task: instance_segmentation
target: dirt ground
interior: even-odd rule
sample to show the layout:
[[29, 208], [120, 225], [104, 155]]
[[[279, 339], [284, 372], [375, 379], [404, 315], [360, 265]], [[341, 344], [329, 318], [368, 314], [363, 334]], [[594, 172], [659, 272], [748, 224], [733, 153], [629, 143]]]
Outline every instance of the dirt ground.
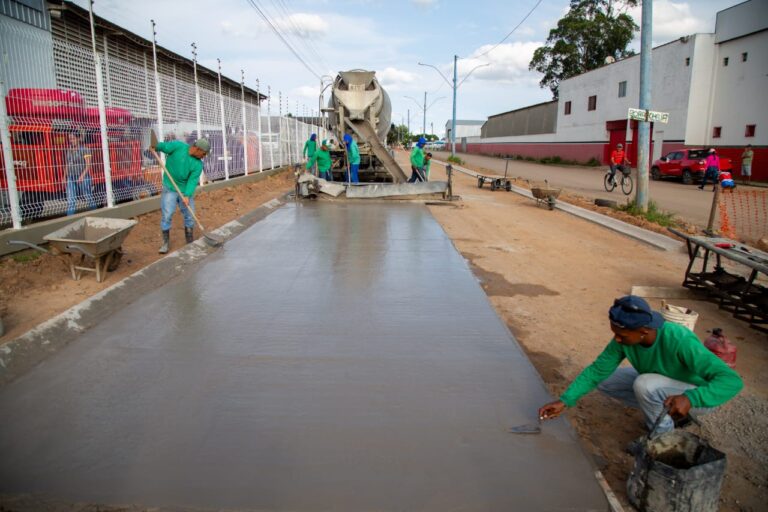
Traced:
[[[20, 335], [40, 323], [56, 315], [157, 260], [162, 256], [156, 252], [161, 243], [160, 212], [154, 211], [136, 218], [139, 222], [130, 233], [123, 246], [124, 255], [118, 268], [101, 283], [97, 283], [94, 274], [86, 273], [81, 280], [75, 281], [70, 278], [68, 264], [63, 257], [41, 254], [36, 251], [29, 250], [0, 258], [0, 309], [6, 333], [0, 338], [0, 345]], [[198, 195], [196, 202], [198, 216], [208, 229], [214, 229], [293, 189], [293, 178], [292, 173], [284, 172], [254, 183], [222, 189]], [[178, 210], [174, 216], [171, 234], [171, 251], [179, 248], [184, 243], [183, 220]], [[200, 236], [199, 229], [196, 229], [196, 237]]]
[[[455, 191], [463, 200], [454, 206], [431, 206], [431, 210], [473, 268], [495, 308], [526, 351], [554, 396], [562, 392], [581, 369], [595, 358], [611, 338], [606, 311], [615, 298], [628, 293], [633, 285], [680, 287], [687, 260], [686, 254], [660, 251], [563, 212], [536, 207], [533, 201], [512, 193], [477, 189], [475, 179], [459, 174], [455, 181]], [[746, 384], [742, 394], [702, 420], [703, 432], [696, 426], [688, 427], [695, 433], [702, 433], [714, 446], [728, 454], [728, 469], [722, 496], [722, 511], [763, 511], [768, 497], [768, 375], [764, 371], [768, 358], [768, 337], [707, 302], [676, 299], [671, 303], [688, 306], [701, 314], [695, 332], [704, 340], [712, 328], [720, 326], [738, 347], [738, 370]], [[644, 433], [640, 413], [594, 392], [566, 413], [614, 491], [627, 507], [625, 485], [634, 459], [623, 450], [628, 443]], [[432, 166], [434, 179], [445, 179], [442, 166]], [[649, 299], [653, 307], [660, 308], [660, 300]]]

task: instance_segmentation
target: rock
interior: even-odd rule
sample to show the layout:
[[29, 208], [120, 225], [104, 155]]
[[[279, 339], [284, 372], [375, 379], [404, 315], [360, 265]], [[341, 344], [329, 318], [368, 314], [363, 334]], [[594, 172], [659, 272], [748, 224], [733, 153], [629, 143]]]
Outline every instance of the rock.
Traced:
[[768, 238], [762, 238], [757, 242], [756, 247], [761, 250], [768, 252]]

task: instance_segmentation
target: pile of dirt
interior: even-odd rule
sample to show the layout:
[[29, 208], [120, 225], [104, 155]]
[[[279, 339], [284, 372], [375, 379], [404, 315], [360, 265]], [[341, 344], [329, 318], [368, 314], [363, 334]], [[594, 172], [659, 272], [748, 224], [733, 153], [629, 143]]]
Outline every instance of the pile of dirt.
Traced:
[[[71, 279], [67, 257], [43, 254], [30, 249], [0, 258], [0, 312], [6, 332], [0, 339], [0, 345], [22, 334], [36, 325], [56, 315], [159, 259], [157, 250], [161, 243], [160, 212], [155, 211], [134, 218], [139, 221], [126, 239], [122, 247], [124, 254], [118, 268], [103, 283], [96, 283], [94, 274], [86, 273], [79, 282]], [[208, 229], [214, 229], [241, 216], [268, 201], [294, 189], [294, 178], [290, 172], [282, 172], [259, 181], [199, 194], [195, 199], [198, 216]], [[171, 234], [171, 250], [178, 249], [184, 243], [183, 222], [182, 217], [178, 211], [174, 216]], [[201, 235], [196, 228], [196, 238]]]

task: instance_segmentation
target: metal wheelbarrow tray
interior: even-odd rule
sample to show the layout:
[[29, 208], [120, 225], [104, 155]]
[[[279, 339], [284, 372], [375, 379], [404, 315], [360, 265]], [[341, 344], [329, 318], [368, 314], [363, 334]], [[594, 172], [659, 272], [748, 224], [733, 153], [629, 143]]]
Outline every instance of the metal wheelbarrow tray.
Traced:
[[542, 205], [546, 205], [551, 210], [553, 209], [557, 198], [560, 194], [562, 189], [558, 188], [553, 188], [546, 185], [544, 186], [536, 186], [531, 188], [531, 192], [535, 199], [537, 206]]
[[[134, 220], [93, 217], [85, 217], [43, 237], [50, 245], [61, 253], [69, 255], [70, 268], [73, 280], [79, 280], [83, 271], [95, 272], [97, 282], [102, 282], [111, 263], [118, 260], [121, 254], [120, 248], [123, 242], [133, 227], [138, 223]], [[86, 257], [92, 259], [94, 267], [84, 267]]]

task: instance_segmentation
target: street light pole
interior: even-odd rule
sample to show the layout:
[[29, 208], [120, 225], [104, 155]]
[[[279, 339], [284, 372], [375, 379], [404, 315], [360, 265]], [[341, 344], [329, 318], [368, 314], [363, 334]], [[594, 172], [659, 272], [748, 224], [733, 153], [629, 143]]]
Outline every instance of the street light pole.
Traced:
[[425, 90], [424, 97], [423, 118], [422, 136], [426, 137], [426, 121], [427, 101], [427, 93]]
[[456, 116], [457, 94], [457, 61], [458, 57], [454, 54], [453, 81], [453, 100], [452, 117], [451, 140], [451, 156], [455, 157], [455, 143], [456, 139], [455, 135], [456, 127]]
[[[651, 109], [652, 40], [652, 0], [643, 0], [642, 5], [640, 75], [639, 109], [647, 111]], [[637, 168], [638, 174], [638, 184], [636, 198], [636, 204], [643, 211], [647, 211], [648, 206], [649, 178], [650, 135], [650, 124], [647, 120], [638, 122], [639, 135], [638, 140]]]

